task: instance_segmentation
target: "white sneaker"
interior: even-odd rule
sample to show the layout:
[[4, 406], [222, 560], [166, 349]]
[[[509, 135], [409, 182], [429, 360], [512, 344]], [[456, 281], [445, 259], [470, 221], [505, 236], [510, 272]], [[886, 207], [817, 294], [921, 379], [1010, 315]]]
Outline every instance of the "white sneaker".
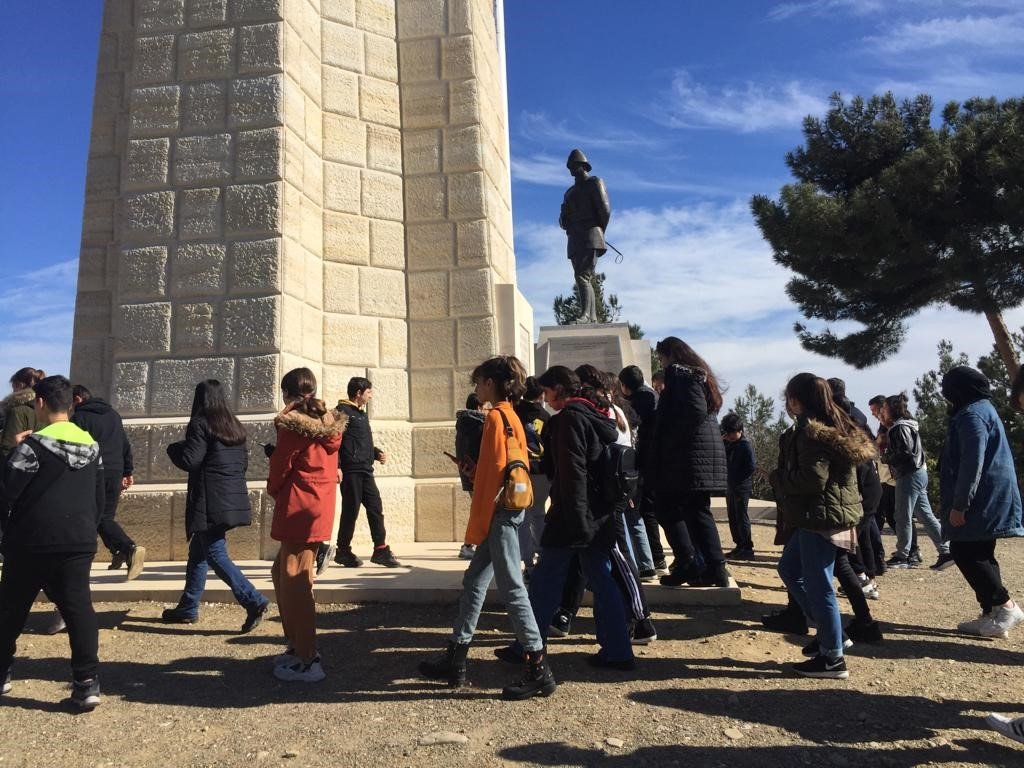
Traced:
[[870, 579], [862, 585], [862, 590], [866, 598], [874, 600], [880, 599], [880, 592], [877, 583], [872, 579]]
[[1024, 621], [1024, 611], [1014, 602], [1009, 607], [1003, 606], [995, 607], [990, 615], [988, 623], [982, 627], [981, 632], [983, 636], [997, 638], [1006, 638], [1010, 629]]
[[458, 555], [459, 559], [470, 560], [475, 556], [476, 548], [474, 545], [468, 544], [463, 544], [460, 549]]
[[321, 664], [320, 657], [316, 656], [309, 664], [305, 664], [296, 656], [293, 661], [274, 667], [274, 676], [283, 681], [306, 682], [318, 682], [323, 680], [326, 676]]
[[991, 614], [982, 613], [978, 618], [958, 624], [958, 630], [963, 633], [978, 636], [985, 636], [981, 630], [989, 624]]
[[12, 690], [11, 673], [8, 671], [5, 676], [2, 683], [0, 689], [0, 694], [4, 694], [8, 693]]
[[1000, 714], [993, 713], [986, 716], [986, 721], [991, 728], [1008, 738], [1019, 742], [1024, 743], [1024, 717], [1012, 719]]
[[298, 659], [293, 648], [289, 647], [286, 651], [275, 656], [273, 660], [273, 666], [276, 667], [281, 665], [290, 663]]

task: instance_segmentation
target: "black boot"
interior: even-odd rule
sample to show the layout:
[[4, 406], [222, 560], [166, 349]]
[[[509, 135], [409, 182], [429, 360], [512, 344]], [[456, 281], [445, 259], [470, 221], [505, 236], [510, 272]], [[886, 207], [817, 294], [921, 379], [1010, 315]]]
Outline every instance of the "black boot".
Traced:
[[731, 577], [724, 562], [710, 565], [699, 578], [694, 581], [690, 581], [691, 585], [705, 587], [729, 587], [731, 583]]
[[419, 672], [427, 678], [447, 680], [449, 687], [461, 687], [466, 684], [468, 643], [462, 644], [448, 641], [447, 647], [443, 655], [435, 661], [424, 661], [419, 664]]
[[548, 696], [555, 691], [557, 684], [550, 669], [547, 664], [545, 651], [528, 652], [523, 678], [519, 682], [505, 687], [502, 692], [502, 697], [507, 700], [524, 700], [537, 695]]
[[664, 586], [675, 587], [679, 587], [688, 583], [693, 584], [700, 578], [700, 570], [694, 558], [690, 558], [687, 562], [675, 562], [669, 574], [661, 577], [660, 584]]

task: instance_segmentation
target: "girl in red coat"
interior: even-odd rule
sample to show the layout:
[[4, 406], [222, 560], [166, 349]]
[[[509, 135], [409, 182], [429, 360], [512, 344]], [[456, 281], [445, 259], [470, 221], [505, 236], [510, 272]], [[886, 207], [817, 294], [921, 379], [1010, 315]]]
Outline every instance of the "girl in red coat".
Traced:
[[276, 447], [270, 458], [267, 491], [276, 501], [270, 537], [282, 543], [271, 572], [288, 649], [275, 660], [274, 674], [277, 678], [289, 681], [316, 682], [326, 677], [316, 648], [315, 607], [313, 592], [316, 553], [320, 542], [331, 539], [335, 509], [335, 486], [337, 479], [337, 455], [346, 420], [327, 409], [323, 401], [315, 397], [318, 383], [309, 368], [299, 368], [286, 373], [280, 385], [286, 406], [274, 420], [277, 431]]

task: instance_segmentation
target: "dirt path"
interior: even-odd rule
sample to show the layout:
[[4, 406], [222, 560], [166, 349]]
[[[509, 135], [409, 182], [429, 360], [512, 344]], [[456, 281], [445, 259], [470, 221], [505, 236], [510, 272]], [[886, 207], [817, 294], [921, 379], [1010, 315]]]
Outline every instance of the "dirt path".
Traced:
[[[584, 662], [595, 649], [589, 612], [579, 618], [574, 636], [551, 643], [551, 662], [561, 686], [552, 698], [512, 704], [498, 700], [497, 692], [517, 671], [491, 657], [491, 650], [507, 641], [507, 621], [501, 612], [485, 613], [471, 656], [473, 688], [453, 693], [416, 679], [416, 662], [443, 645], [454, 610], [391, 604], [320, 607], [321, 643], [329, 678], [318, 686], [278, 683], [270, 673], [270, 657], [282, 649], [276, 616], [248, 636], [235, 635], [244, 615], [238, 606], [206, 605], [197, 626], [164, 626], [157, 621], [162, 606], [150, 603], [100, 604], [103, 705], [92, 714], [75, 716], [59, 701], [67, 696], [67, 637], [41, 635], [49, 611], [39, 606], [20, 645], [13, 691], [0, 699], [0, 768], [7, 766], [410, 766], [729, 766], [1024, 766], [1024, 747], [1001, 739], [983, 726], [987, 711], [1024, 713], [1024, 627], [1009, 639], [993, 642], [959, 637], [951, 628], [978, 610], [957, 570], [891, 572], [882, 579], [882, 600], [870, 603], [887, 630], [885, 643], [851, 649], [849, 681], [807, 681], [793, 677], [783, 665], [800, 659], [801, 639], [762, 631], [757, 617], [785, 597], [773, 567], [778, 551], [768, 546], [772, 529], [754, 526], [763, 561], [732, 569], [745, 591], [743, 607], [655, 614], [660, 640], [642, 651], [636, 674], [594, 672]], [[1000, 543], [999, 555], [1010, 591], [1024, 599], [1024, 540]], [[465, 735], [466, 743], [424, 746], [418, 740], [440, 730]]]

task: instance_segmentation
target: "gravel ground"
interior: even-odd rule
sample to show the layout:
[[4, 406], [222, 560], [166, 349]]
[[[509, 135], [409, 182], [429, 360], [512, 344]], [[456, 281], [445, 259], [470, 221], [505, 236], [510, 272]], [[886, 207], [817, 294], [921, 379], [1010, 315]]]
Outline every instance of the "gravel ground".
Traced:
[[[771, 528], [754, 526], [760, 561], [731, 569], [744, 591], [743, 607], [656, 613], [659, 641], [640, 651], [638, 671], [630, 674], [590, 670], [584, 659], [595, 650], [589, 613], [581, 615], [574, 636], [552, 642], [550, 657], [560, 687], [553, 697], [512, 704], [497, 699], [498, 691], [517, 671], [492, 657], [491, 650], [507, 641], [507, 621], [500, 611], [485, 612], [471, 656], [472, 688], [452, 692], [415, 678], [416, 662], [443, 645], [455, 608], [390, 604], [320, 606], [319, 621], [328, 680], [316, 685], [282, 684], [270, 675], [270, 658], [282, 648], [276, 616], [247, 636], [236, 635], [244, 615], [238, 606], [206, 605], [197, 626], [166, 626], [159, 623], [160, 604], [100, 604], [103, 704], [93, 714], [75, 715], [62, 700], [68, 695], [67, 636], [43, 636], [49, 608], [38, 605], [20, 644], [13, 691], [0, 699], [0, 768], [4, 766], [428, 766], [757, 766], [1024, 766], [1024, 747], [992, 734], [981, 719], [989, 711], [1024, 713], [1024, 627], [1008, 640], [988, 641], [960, 637], [951, 628], [978, 610], [957, 570], [891, 572], [880, 580], [883, 598], [870, 604], [887, 631], [883, 644], [851, 648], [849, 681], [806, 681], [786, 671], [806, 639], [763, 632], [757, 617], [786, 598], [773, 568], [779, 550], [770, 547]], [[1012, 592], [1024, 599], [1024, 540], [999, 544], [1004, 576]], [[462, 743], [421, 744], [440, 731]]]

